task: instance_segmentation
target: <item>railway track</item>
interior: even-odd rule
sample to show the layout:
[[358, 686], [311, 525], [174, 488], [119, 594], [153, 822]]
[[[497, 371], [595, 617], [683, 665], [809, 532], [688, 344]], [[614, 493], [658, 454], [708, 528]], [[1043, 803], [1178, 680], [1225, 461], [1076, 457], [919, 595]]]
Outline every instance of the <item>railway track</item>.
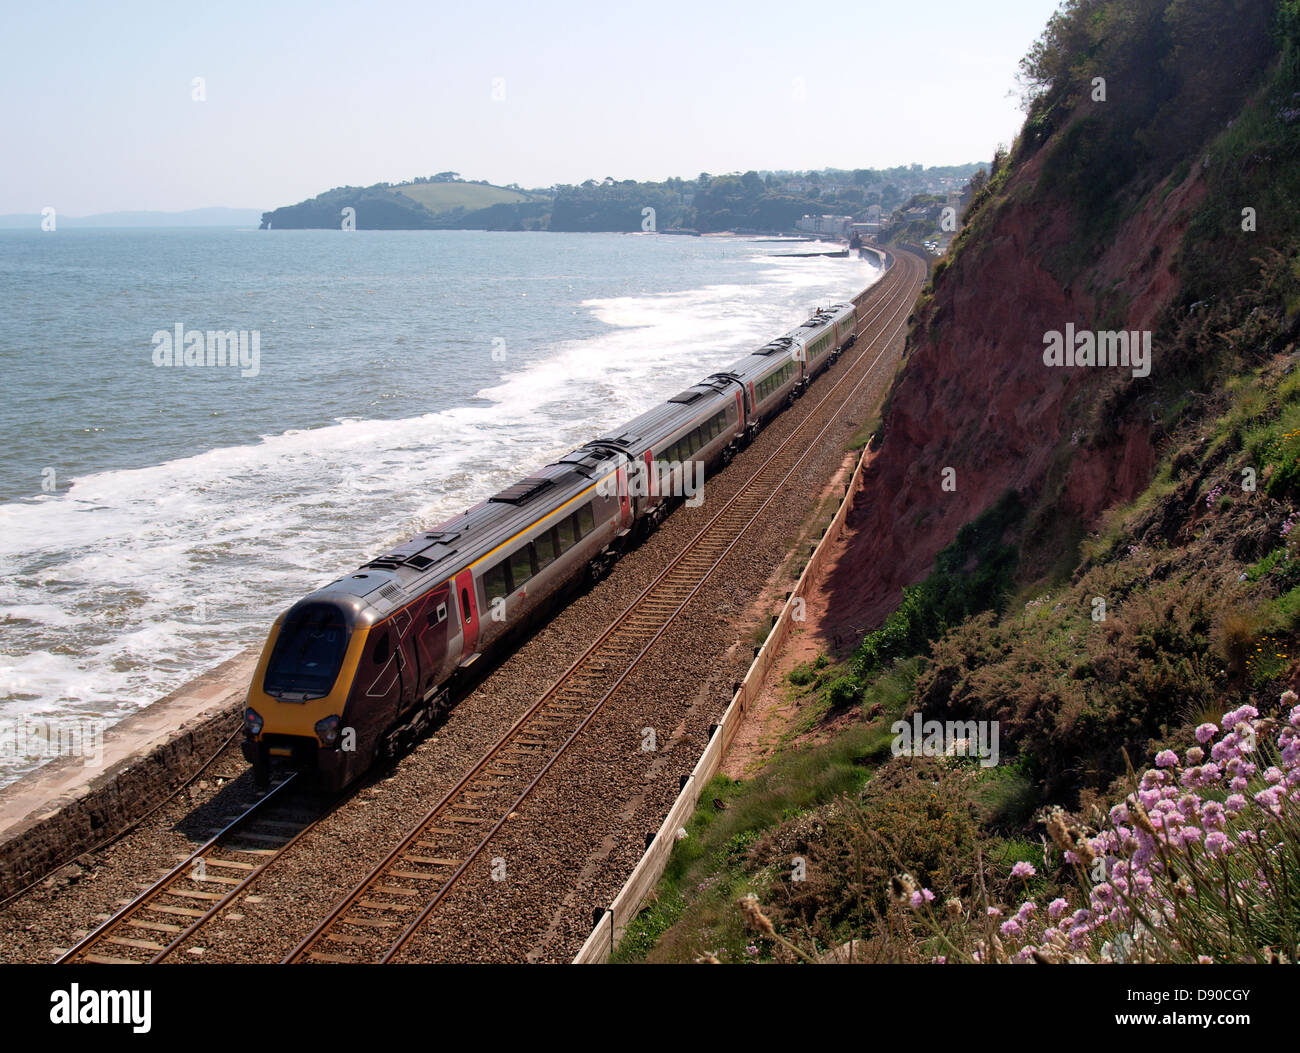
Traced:
[[173, 869], [66, 952], [56, 963], [154, 964], [165, 960], [191, 935], [212, 920], [242, 893], [277, 859], [328, 813], [328, 804], [315, 794], [297, 793], [299, 776], [291, 774]]
[[521, 716], [459, 782], [435, 804], [349, 894], [284, 959], [285, 963], [390, 963], [485, 852], [488, 846], [733, 550], [836, 421], [837, 410], [867, 380], [883, 349], [861, 370], [877, 343], [890, 344], [914, 300], [922, 270], [920, 262], [903, 255], [870, 308], [874, 313], [859, 326], [860, 337], [880, 323], [875, 336], [774, 453], [586, 652]]

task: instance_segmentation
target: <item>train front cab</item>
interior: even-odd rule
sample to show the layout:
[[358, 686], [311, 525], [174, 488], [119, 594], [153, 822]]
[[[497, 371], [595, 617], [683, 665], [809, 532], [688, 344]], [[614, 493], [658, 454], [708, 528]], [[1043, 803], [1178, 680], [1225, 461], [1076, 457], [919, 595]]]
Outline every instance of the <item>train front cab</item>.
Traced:
[[356, 758], [357, 751], [344, 752], [339, 749], [348, 697], [367, 642], [368, 626], [356, 622], [355, 611], [344, 605], [307, 597], [277, 619], [262, 652], [248, 693], [244, 715], [243, 755], [253, 766], [256, 781], [263, 786], [268, 782], [272, 763], [282, 763], [299, 770], [319, 770], [326, 785], [339, 785], [347, 781], [350, 767], [365, 768]]

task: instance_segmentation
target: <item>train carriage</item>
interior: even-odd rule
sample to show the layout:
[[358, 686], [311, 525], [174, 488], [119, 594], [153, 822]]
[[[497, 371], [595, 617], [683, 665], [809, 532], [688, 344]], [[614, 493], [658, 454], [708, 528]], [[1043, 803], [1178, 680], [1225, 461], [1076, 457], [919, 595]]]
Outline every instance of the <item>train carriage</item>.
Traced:
[[809, 319], [787, 336], [801, 336], [804, 347], [804, 361], [808, 380], [817, 376], [836, 360], [841, 352], [853, 342], [856, 324], [856, 310], [853, 304], [837, 304], [828, 308], [817, 309]]
[[745, 388], [749, 403], [749, 425], [752, 433], [802, 393], [805, 382], [802, 353], [804, 348], [798, 339], [786, 336], [777, 338], [745, 358], [733, 364], [727, 375], [736, 377]]

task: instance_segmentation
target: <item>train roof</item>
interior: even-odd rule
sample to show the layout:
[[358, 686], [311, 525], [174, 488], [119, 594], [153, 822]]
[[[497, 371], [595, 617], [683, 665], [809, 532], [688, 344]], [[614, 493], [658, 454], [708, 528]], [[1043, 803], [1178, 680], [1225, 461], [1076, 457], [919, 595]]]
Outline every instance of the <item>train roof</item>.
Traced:
[[425, 589], [460, 572], [544, 516], [567, 504], [627, 459], [616, 450], [588, 445], [577, 449], [432, 529], [414, 536], [346, 576], [306, 596], [298, 603], [329, 601], [347, 611], [353, 621], [371, 625], [407, 603]]
[[623, 451], [632, 459], [636, 459], [700, 416], [711, 406], [720, 407], [728, 402], [735, 390], [734, 381], [715, 375], [693, 385], [616, 429], [592, 441], [588, 446], [611, 448]]

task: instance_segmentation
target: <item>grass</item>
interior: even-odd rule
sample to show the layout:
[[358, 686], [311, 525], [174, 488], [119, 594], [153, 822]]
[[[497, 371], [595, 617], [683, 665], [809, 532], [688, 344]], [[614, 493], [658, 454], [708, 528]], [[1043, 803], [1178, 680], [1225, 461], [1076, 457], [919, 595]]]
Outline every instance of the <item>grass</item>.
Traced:
[[864, 449], [880, 428], [880, 416], [875, 415], [855, 431], [846, 442], [845, 451], [854, 451]]
[[[751, 891], [762, 891], [744, 865], [747, 851], [763, 833], [794, 817], [808, 815], [842, 795], [856, 793], [871, 776], [872, 766], [890, 758], [891, 722], [907, 698], [915, 668], [901, 667], [885, 673], [869, 691], [872, 700], [891, 703], [879, 720], [854, 725], [820, 747], [780, 751], [758, 777], [742, 781], [718, 775], [703, 790], [698, 808], [687, 825], [687, 837], [677, 843], [651, 902], [629, 925], [612, 959], [617, 962], [654, 961], [690, 961], [708, 950], [731, 962], [746, 960], [749, 941], [736, 914], [735, 899]], [[828, 664], [822, 672], [834, 672]]]
[[498, 204], [513, 204], [531, 200], [530, 195], [500, 187], [469, 183], [425, 183], [392, 187], [394, 191], [399, 192], [418, 202], [434, 212], [446, 212], [461, 208], [471, 211], [486, 208]]
[[[676, 844], [650, 905], [630, 923], [614, 955], [614, 962], [661, 961], [690, 961], [708, 951], [730, 961], [744, 961], [749, 940], [735, 914], [735, 899], [754, 890], [754, 879], [744, 868], [744, 855], [762, 832], [861, 787], [871, 775], [864, 761], [888, 754], [892, 734], [883, 722], [856, 725], [824, 746], [781, 755], [757, 777], [742, 782], [718, 775], [702, 790], [701, 804], [686, 826], [686, 837]], [[721, 811], [713, 801], [724, 803]]]

